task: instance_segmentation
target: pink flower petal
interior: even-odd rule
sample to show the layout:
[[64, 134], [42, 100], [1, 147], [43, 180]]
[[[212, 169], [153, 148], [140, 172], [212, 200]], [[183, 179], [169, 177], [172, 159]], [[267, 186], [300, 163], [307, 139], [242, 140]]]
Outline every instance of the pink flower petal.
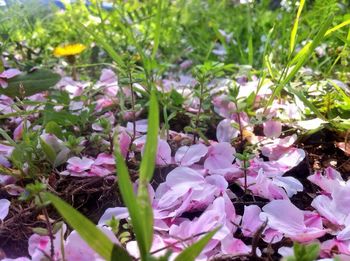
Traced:
[[260, 226], [264, 223], [261, 221], [259, 216], [261, 212], [261, 209], [256, 205], [251, 205], [249, 206], [245, 206], [244, 209], [244, 213], [242, 219], [242, 225], [241, 223], [243, 235], [248, 237], [252, 237]]
[[67, 163], [69, 163], [67, 167], [68, 170], [79, 173], [84, 171], [89, 170], [94, 162], [93, 160], [88, 158], [84, 157], [81, 159], [77, 157], [73, 157], [69, 159], [68, 159]]
[[115, 163], [114, 156], [106, 153], [100, 153], [97, 157], [94, 163], [94, 165], [113, 165], [114, 167]]
[[282, 126], [281, 122], [277, 121], [269, 120], [263, 124], [263, 131], [265, 136], [269, 138], [278, 138], [281, 134], [282, 130]]
[[158, 148], [156, 158], [156, 164], [162, 166], [171, 164], [171, 149], [169, 145], [165, 140], [159, 139], [158, 142]]
[[3, 221], [6, 217], [8, 215], [9, 211], [10, 204], [11, 204], [9, 200], [5, 199], [0, 199], [0, 220]]
[[237, 137], [239, 133], [239, 131], [232, 126], [232, 121], [228, 119], [224, 119], [218, 124], [216, 132], [216, 135], [218, 142], [231, 142], [232, 139]]
[[197, 162], [208, 153], [208, 148], [204, 145], [200, 143], [196, 144], [189, 147], [187, 146], [183, 146], [178, 149], [175, 155], [175, 160], [179, 165], [184, 166], [189, 166]]
[[4, 78], [9, 79], [14, 77], [20, 74], [22, 74], [20, 73], [22, 72], [17, 69], [9, 69], [7, 70], [6, 70], [1, 73], [0, 74], [0, 78]]
[[208, 156], [204, 163], [204, 168], [208, 169], [209, 171], [218, 169], [222, 169], [226, 168], [231, 167], [232, 163], [234, 159], [235, 149], [230, 145], [232, 144], [225, 142], [223, 142], [210, 146], [208, 152]]

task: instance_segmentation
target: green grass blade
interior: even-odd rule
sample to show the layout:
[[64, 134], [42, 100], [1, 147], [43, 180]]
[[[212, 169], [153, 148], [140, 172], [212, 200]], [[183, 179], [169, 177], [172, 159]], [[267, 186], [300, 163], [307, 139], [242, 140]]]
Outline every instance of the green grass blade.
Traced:
[[119, 188], [124, 202], [129, 211], [132, 223], [141, 254], [141, 257], [144, 261], [147, 257], [153, 241], [153, 214], [148, 192], [148, 184], [153, 175], [155, 164], [155, 160], [157, 149], [159, 121], [159, 110], [155, 90], [152, 90], [150, 98], [150, 106], [148, 120], [148, 129], [143, 158], [141, 164], [137, 198], [133, 192], [133, 188], [131, 180], [129, 176], [128, 170], [123, 157], [122, 157], [117, 139], [115, 137], [115, 153], [118, 177]]
[[194, 261], [197, 256], [201, 253], [204, 248], [208, 243], [214, 235], [219, 229], [220, 228], [217, 228], [212, 231], [208, 233], [204, 236], [198, 241], [187, 248], [178, 255], [175, 259], [175, 261]]
[[125, 68], [125, 65], [122, 59], [109, 43], [104, 40], [104, 37], [103, 37], [98, 34], [94, 32], [89, 28], [81, 23], [77, 22], [76, 23], [76, 24], [81, 30], [86, 32], [91, 36], [93, 37], [94, 41], [106, 51], [112, 59], [116, 62], [118, 66], [118, 70], [123, 73], [125, 72], [123, 68]]
[[120, 150], [116, 135], [114, 139], [114, 152], [116, 160], [117, 173], [119, 189], [122, 196], [123, 201], [125, 205], [128, 209], [136, 239], [139, 247], [140, 253], [142, 259], [148, 255], [147, 244], [147, 239], [146, 230], [144, 229], [143, 216], [138, 203], [139, 201], [134, 193], [133, 187], [126, 164]]
[[[311, 43], [308, 43], [303, 47], [293, 59], [290, 63], [292, 65], [296, 63], [297, 63], [298, 60], [307, 53], [311, 45]], [[325, 34], [325, 37], [327, 37], [331, 35], [333, 33], [337, 31], [343, 27], [349, 25], [350, 23], [350, 19], [348, 19], [340, 24], [335, 26], [330, 29], [327, 30]]]
[[148, 123], [147, 137], [145, 146], [144, 153], [140, 167], [140, 179], [145, 180], [149, 182], [152, 178], [155, 166], [155, 161], [157, 149], [158, 140], [159, 118], [159, 110], [155, 90], [152, 90], [150, 98], [149, 108]]
[[163, 2], [162, 0], [158, 0], [157, 8], [156, 25], [154, 39], [154, 43], [152, 53], [152, 59], [154, 59], [157, 52], [159, 46], [161, 33], [162, 29], [161, 24], [162, 26], [162, 6]]
[[320, 29], [310, 44], [308, 49], [300, 57], [295, 65], [285, 78], [276, 86], [266, 106], [266, 107], [272, 104], [272, 103], [274, 99], [286, 85], [290, 82], [300, 69], [306, 62], [311, 55], [313, 51], [319, 44], [324, 38], [326, 32], [333, 20], [333, 16], [330, 16], [322, 25]]
[[302, 92], [293, 89], [289, 86], [286, 86], [287, 91], [293, 94], [299, 98], [304, 104], [306, 106], [319, 118], [323, 120], [327, 121], [327, 120], [319, 110], [309, 101], [307, 97], [304, 96]]
[[127, 261], [132, 260], [126, 250], [119, 246], [115, 244], [100, 230], [88, 219], [83, 215], [76, 210], [71, 206], [58, 197], [50, 193], [45, 193], [45, 197], [52, 203], [68, 224], [76, 230], [84, 241], [102, 257], [106, 260], [115, 260]]
[[149, 199], [148, 188], [148, 184], [152, 178], [155, 166], [155, 161], [156, 157], [158, 140], [159, 120], [159, 110], [156, 95], [154, 88], [151, 93], [149, 105], [148, 126], [146, 142], [144, 150], [144, 154], [141, 162], [140, 169], [140, 173], [138, 195], [137, 199], [140, 213], [142, 216], [143, 227], [144, 229], [146, 241], [146, 249], [149, 251], [151, 247], [153, 239], [153, 216], [152, 207]]
[[294, 50], [295, 46], [296, 38], [298, 29], [299, 21], [301, 14], [302, 11], [305, 3], [305, 0], [301, 0], [299, 5], [296, 18], [291, 32], [290, 39], [290, 54], [292, 54]]
[[325, 35], [326, 36], [328, 36], [332, 34], [332, 33], [337, 31], [343, 27], [350, 24], [350, 19], [347, 20], [343, 22], [338, 25], [335, 26], [328, 30], [327, 31]]

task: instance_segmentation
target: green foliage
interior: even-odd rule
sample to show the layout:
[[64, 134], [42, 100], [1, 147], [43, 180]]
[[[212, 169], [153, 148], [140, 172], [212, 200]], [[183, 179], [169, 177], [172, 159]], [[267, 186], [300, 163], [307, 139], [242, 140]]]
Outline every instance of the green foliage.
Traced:
[[54, 86], [60, 79], [59, 75], [48, 70], [40, 69], [29, 72], [17, 76], [8, 80], [8, 87], [4, 89], [5, 88], [0, 88], [0, 94], [4, 94], [11, 97], [23, 97], [30, 96], [37, 93], [48, 90], [49, 88]]
[[288, 257], [284, 260], [289, 261], [312, 261], [316, 260], [319, 255], [320, 249], [320, 247], [318, 243], [306, 245], [302, 245], [298, 243], [294, 243], [294, 256], [292, 257]]

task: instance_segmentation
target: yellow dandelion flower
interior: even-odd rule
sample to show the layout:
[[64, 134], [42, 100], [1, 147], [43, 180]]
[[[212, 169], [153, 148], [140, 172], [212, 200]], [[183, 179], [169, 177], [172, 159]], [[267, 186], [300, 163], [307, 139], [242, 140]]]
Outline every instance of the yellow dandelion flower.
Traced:
[[86, 46], [82, 44], [68, 44], [68, 45], [56, 47], [53, 52], [53, 54], [57, 57], [68, 56], [72, 56], [80, 54], [80, 53], [86, 49]]

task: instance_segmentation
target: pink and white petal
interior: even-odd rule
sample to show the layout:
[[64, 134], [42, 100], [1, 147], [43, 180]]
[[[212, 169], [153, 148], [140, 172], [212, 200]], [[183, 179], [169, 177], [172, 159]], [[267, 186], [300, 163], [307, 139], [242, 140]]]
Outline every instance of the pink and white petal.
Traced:
[[6, 87], [7, 89], [8, 85], [7, 81], [5, 81], [5, 80], [0, 78], [0, 86], [5, 89]]
[[3, 221], [7, 216], [8, 215], [11, 202], [9, 200], [5, 199], [0, 199], [0, 221]]
[[318, 186], [324, 191], [328, 193], [332, 192], [334, 187], [337, 187], [341, 185], [339, 184], [344, 184], [344, 181], [339, 172], [334, 169], [330, 167], [329, 167], [327, 168], [326, 168], [323, 175], [321, 171], [316, 171], [315, 174], [309, 176], [307, 179]]
[[175, 161], [182, 166], [189, 166], [197, 162], [208, 153], [208, 149], [204, 144], [198, 143], [200, 144], [196, 144], [189, 147], [187, 146], [183, 146], [178, 149], [175, 155]]
[[218, 124], [216, 132], [216, 135], [218, 142], [231, 142], [232, 139], [237, 137], [239, 133], [239, 131], [232, 126], [232, 121], [228, 119], [224, 119]]
[[94, 165], [94, 160], [90, 159], [86, 157], [81, 158], [77, 157], [73, 157], [69, 159], [68, 159], [67, 163], [68, 163], [67, 169], [73, 172], [82, 172], [90, 169], [92, 165], [93, 163]]
[[303, 191], [303, 186], [300, 181], [299, 181], [293, 177], [277, 177], [273, 178], [273, 183], [280, 187], [284, 188], [289, 198], [290, 197], [291, 197], [299, 192]]
[[208, 169], [210, 172], [210, 170], [221, 169], [231, 167], [233, 161], [235, 157], [234, 155], [236, 151], [235, 150], [231, 145], [232, 144], [225, 142], [223, 142], [210, 146], [208, 152], [208, 156], [204, 163], [204, 168]]
[[126, 131], [122, 131], [119, 135], [118, 137], [119, 139], [119, 144], [121, 152], [121, 153], [125, 159], [128, 153], [131, 141], [131, 137], [128, 135]]
[[20, 73], [22, 72], [17, 69], [9, 69], [7, 70], [6, 70], [1, 73], [0, 74], [0, 78], [4, 78], [9, 79], [14, 77], [20, 74], [22, 74]]
[[271, 228], [267, 228], [263, 233], [264, 237], [263, 236], [263, 241], [269, 244], [273, 244], [278, 242], [282, 240], [283, 238], [283, 234], [280, 232], [276, 230]]
[[91, 176], [97, 176], [101, 177], [109, 175], [113, 173], [113, 171], [111, 171], [111, 170], [107, 168], [102, 166], [96, 165], [92, 164], [94, 165], [91, 165], [90, 171], [87, 173]]
[[[136, 132], [145, 133], [147, 132], [148, 125], [148, 121], [146, 120], [139, 120], [135, 122], [136, 128], [135, 127], [136, 131]], [[132, 122], [128, 122], [126, 127], [127, 131], [131, 132], [132, 134], [134, 127], [132, 126], [134, 126]]]
[[278, 254], [279, 254], [283, 257], [295, 256], [294, 255], [294, 251], [293, 247], [280, 247], [278, 250]]
[[282, 130], [282, 126], [281, 122], [272, 120], [269, 120], [263, 124], [263, 131], [265, 136], [269, 138], [278, 138], [281, 134]]
[[242, 240], [235, 238], [231, 235], [228, 235], [226, 238], [221, 241], [221, 250], [223, 254], [227, 254], [235, 256], [238, 255], [245, 255], [250, 253], [251, 251], [251, 247], [247, 246]]
[[259, 214], [260, 216], [261, 210], [257, 205], [251, 205], [249, 206], [245, 206], [244, 209], [244, 214], [243, 214], [241, 226], [243, 235], [247, 237], [252, 237], [259, 228], [263, 223], [260, 219]]
[[176, 168], [170, 172], [166, 178], [166, 184], [173, 190], [187, 191], [188, 189], [193, 188], [191, 189], [201, 188], [202, 184], [204, 184], [204, 178], [201, 174], [194, 170], [190, 168], [186, 167], [178, 167]]
[[114, 167], [115, 163], [115, 160], [113, 155], [105, 153], [99, 153], [97, 157], [95, 161], [94, 160], [94, 165], [113, 165]]
[[261, 220], [268, 220], [268, 226], [281, 232], [286, 233], [291, 232], [292, 234], [296, 231], [302, 231], [304, 227], [304, 216], [302, 211], [295, 206], [288, 200], [275, 200], [263, 206], [263, 212], [259, 215]]
[[156, 164], [162, 166], [168, 165], [171, 164], [171, 149], [169, 145], [165, 140], [159, 139], [158, 142], [158, 148], [156, 156]]
[[205, 180], [207, 183], [212, 185], [218, 188], [220, 193], [224, 193], [228, 187], [228, 183], [223, 176], [217, 175], [213, 175], [206, 177]]

